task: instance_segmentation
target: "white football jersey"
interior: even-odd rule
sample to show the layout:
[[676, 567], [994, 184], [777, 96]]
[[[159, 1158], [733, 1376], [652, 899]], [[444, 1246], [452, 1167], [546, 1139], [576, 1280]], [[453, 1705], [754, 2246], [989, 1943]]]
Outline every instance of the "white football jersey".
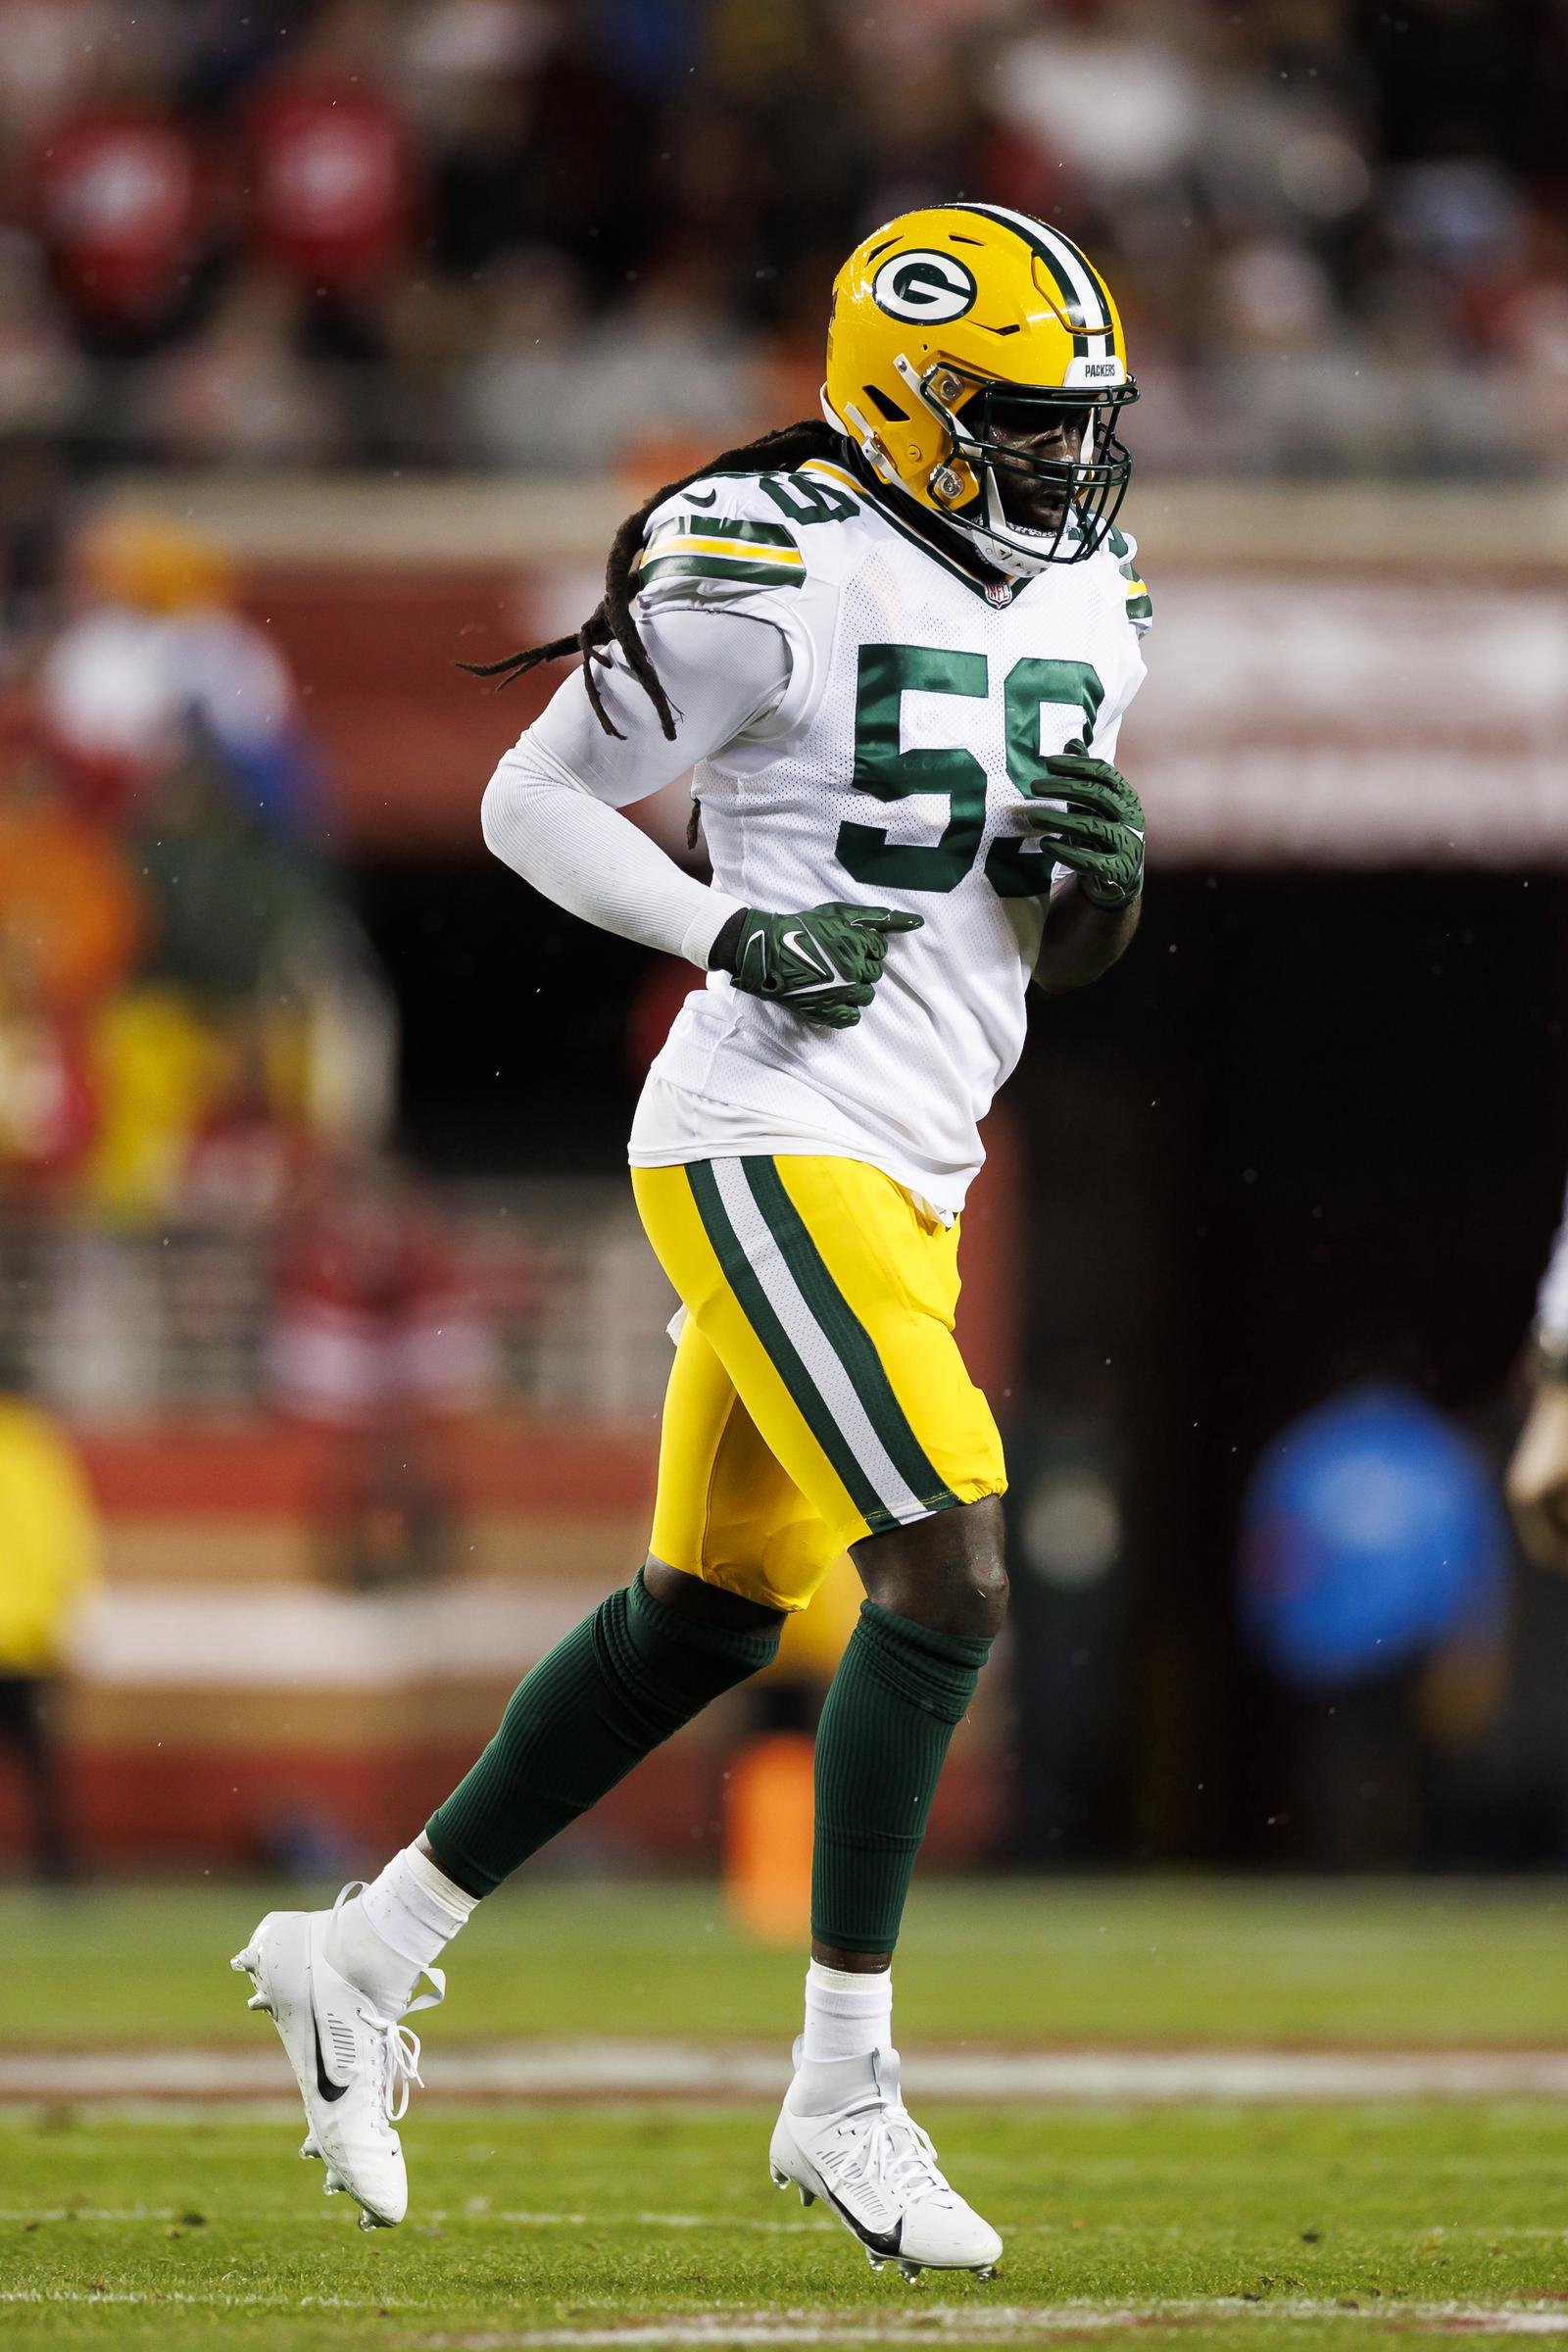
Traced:
[[924, 927], [893, 938], [874, 1001], [852, 1029], [813, 1029], [715, 973], [686, 1003], [653, 1067], [654, 1089], [678, 1089], [699, 1131], [675, 1135], [658, 1115], [640, 1115], [630, 1156], [643, 1164], [698, 1155], [704, 1102], [712, 1105], [710, 1149], [735, 1150], [737, 1133], [753, 1136], [752, 1148], [834, 1151], [874, 1163], [944, 1211], [956, 1212], [983, 1155], [977, 1125], [1022, 1051], [1027, 987], [1040, 947], [1053, 868], [1021, 822], [1046, 758], [1080, 736], [1097, 756], [1113, 760], [1119, 724], [1145, 672], [1139, 645], [1151, 612], [1130, 540], [1118, 531], [1089, 560], [994, 591], [945, 558], [845, 466], [815, 459], [790, 475], [712, 475], [676, 493], [651, 515], [640, 573], [643, 608], [714, 607], [771, 621], [790, 647], [790, 681], [772, 713], [701, 761], [693, 777], [717, 888], [749, 906], [787, 911], [836, 900], [916, 911]]

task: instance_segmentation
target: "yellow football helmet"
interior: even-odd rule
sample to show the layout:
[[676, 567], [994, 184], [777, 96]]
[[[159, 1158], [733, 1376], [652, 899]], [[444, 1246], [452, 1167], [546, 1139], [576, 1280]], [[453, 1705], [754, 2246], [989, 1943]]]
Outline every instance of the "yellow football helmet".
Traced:
[[[1104, 282], [1080, 250], [1057, 229], [1001, 206], [956, 203], [906, 213], [875, 231], [848, 258], [834, 282], [822, 405], [828, 420], [851, 439], [879, 477], [973, 540], [984, 560], [1015, 577], [1086, 559], [1104, 541], [1125, 493], [1132, 465], [1114, 430], [1118, 412], [1139, 396], [1127, 367], [1121, 320]], [[1019, 437], [1065, 426], [1077, 458], [1042, 459], [996, 435], [1001, 427]], [[1015, 510], [1046, 500], [1051, 519], [1031, 524]]]

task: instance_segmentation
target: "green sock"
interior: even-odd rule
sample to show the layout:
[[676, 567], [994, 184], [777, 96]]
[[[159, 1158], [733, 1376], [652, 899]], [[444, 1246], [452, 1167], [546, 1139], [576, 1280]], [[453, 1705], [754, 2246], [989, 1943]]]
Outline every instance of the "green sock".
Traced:
[[866, 1600], [829, 1690], [817, 1732], [811, 1922], [813, 1939], [836, 1949], [869, 1953], [891, 1951], [896, 1943], [910, 1879], [953, 1731], [966, 1711], [991, 1644], [989, 1638], [951, 1636], [926, 1629]]
[[640, 1571], [631, 1587], [614, 1592], [529, 1673], [514, 1694], [495, 1737], [460, 1785], [431, 1817], [425, 1833], [437, 1861], [459, 1884], [477, 1893], [491, 1892], [509, 1873], [597, 1801], [643, 1758], [718, 1695], [770, 1662], [778, 1648], [779, 1631], [743, 1634], [695, 1621], [666, 1607], [647, 1591]]

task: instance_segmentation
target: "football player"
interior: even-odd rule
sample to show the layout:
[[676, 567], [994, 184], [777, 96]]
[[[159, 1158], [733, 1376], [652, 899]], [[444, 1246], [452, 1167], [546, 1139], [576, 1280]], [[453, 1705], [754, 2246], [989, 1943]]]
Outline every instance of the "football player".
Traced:
[[[401, 2019], [443, 1993], [435, 1961], [481, 1898], [709, 1702], [773, 1658], [781, 1626], [848, 1547], [867, 1595], [824, 1705], [817, 1740], [812, 1929], [804, 2030], [769, 2151], [773, 2181], [830, 2206], [880, 2265], [992, 2272], [1002, 2241], [949, 2183], [904, 2101], [891, 2028], [891, 1957], [943, 1759], [1004, 1619], [1003, 1458], [995, 1422], [954, 1341], [959, 1211], [982, 1155], [976, 1127], [1021, 1051], [1029, 981], [1052, 993], [1096, 979], [1131, 941], [1144, 878], [1143, 809], [1113, 760], [1120, 723], [1139, 684], [1150, 599], [1116, 519], [1130, 468], [1116, 426], [1135, 394], [1117, 311], [1098, 270], [1060, 231], [1000, 206], [953, 203], [895, 219], [857, 248], [834, 283], [822, 419], [737, 448], [649, 502], [614, 537], [603, 601], [578, 633], [488, 666], [504, 678], [578, 649], [586, 658], [490, 780], [481, 820], [490, 849], [561, 906], [703, 970], [649, 1076], [629, 1139], [633, 1191], [651, 1243], [682, 1301], [646, 1562], [521, 1683], [490, 1746], [411, 1845], [329, 1914], [270, 1914], [236, 1960], [284, 2035], [318, 2153], [371, 2226], [401, 2220], [408, 2193], [397, 2132], [419, 2046]], [[693, 767], [713, 882], [684, 872], [619, 812]]]

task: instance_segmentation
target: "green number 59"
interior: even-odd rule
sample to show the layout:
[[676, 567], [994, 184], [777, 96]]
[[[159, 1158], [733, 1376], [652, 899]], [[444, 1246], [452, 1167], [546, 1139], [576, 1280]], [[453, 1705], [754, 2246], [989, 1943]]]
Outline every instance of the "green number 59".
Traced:
[[[901, 749], [901, 711], [905, 693], [923, 692], [985, 698], [991, 689], [985, 655], [899, 645], [866, 645], [859, 652], [853, 787], [888, 804], [917, 794], [944, 794], [949, 804], [948, 819], [939, 836], [928, 843], [891, 842], [884, 827], [846, 818], [839, 830], [835, 853], [849, 874], [874, 888], [918, 892], [950, 893], [972, 868], [984, 833], [988, 776], [977, 756], [960, 748]], [[1044, 769], [1039, 731], [1042, 705], [1065, 705], [1081, 714], [1083, 741], [1090, 744], [1105, 689], [1095, 668], [1084, 662], [1025, 657], [1014, 663], [1004, 682], [1006, 773], [1016, 789], [1027, 797]], [[1035, 896], [1049, 887], [1050, 862], [1017, 838], [995, 840], [985, 861], [986, 877], [1003, 897]]]

